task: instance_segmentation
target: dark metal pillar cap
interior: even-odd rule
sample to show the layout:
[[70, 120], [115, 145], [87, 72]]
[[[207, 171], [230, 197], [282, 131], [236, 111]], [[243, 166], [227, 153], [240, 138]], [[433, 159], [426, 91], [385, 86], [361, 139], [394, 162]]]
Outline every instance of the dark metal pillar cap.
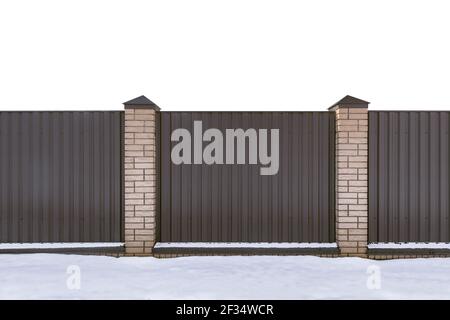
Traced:
[[333, 111], [340, 107], [345, 108], [368, 108], [368, 104], [371, 103], [364, 100], [359, 99], [349, 95], [346, 95], [346, 96], [328, 108], [328, 110]]
[[160, 112], [160, 108], [153, 102], [149, 99], [143, 95], [142, 95], [129, 101], [123, 103], [126, 110], [127, 109], [152, 109]]

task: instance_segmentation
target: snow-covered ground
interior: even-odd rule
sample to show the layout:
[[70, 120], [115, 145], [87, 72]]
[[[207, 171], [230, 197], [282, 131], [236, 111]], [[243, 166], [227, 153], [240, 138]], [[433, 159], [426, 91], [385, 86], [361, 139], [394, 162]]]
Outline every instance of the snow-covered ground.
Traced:
[[378, 261], [356, 258], [323, 258], [307, 256], [272, 256], [190, 257], [165, 259], [130, 257], [120, 258], [93, 256], [49, 254], [22, 254], [18, 255], [2, 254], [0, 258], [0, 299], [7, 299], [450, 299], [450, 259], [442, 258]]

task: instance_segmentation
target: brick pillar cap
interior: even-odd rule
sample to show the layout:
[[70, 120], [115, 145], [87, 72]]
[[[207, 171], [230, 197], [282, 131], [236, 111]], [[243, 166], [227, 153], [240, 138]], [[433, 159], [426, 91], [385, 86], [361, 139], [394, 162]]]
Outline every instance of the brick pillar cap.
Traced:
[[123, 103], [126, 110], [127, 109], [152, 109], [158, 111], [161, 109], [154, 103], [153, 102], [143, 95], [142, 95], [129, 101]]
[[328, 108], [328, 110], [333, 111], [340, 107], [347, 108], [368, 108], [368, 104], [371, 103], [351, 96], [350, 95], [346, 95], [346, 96]]

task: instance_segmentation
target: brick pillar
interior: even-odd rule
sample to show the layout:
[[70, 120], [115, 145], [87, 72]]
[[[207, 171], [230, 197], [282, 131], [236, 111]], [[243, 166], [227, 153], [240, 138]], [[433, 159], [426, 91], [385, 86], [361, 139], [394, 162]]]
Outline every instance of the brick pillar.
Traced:
[[125, 190], [124, 202], [125, 214], [124, 224], [125, 246], [126, 254], [138, 255], [141, 254], [150, 254], [155, 242], [156, 230], [157, 192], [156, 184], [157, 180], [156, 151], [156, 116], [160, 109], [151, 101], [144, 96], [142, 96], [124, 103], [125, 110], [124, 139], [124, 186]]
[[336, 112], [336, 227], [337, 243], [342, 255], [349, 256], [366, 256], [367, 252], [368, 232], [368, 130], [368, 102], [350, 96], [346, 96], [328, 109]]

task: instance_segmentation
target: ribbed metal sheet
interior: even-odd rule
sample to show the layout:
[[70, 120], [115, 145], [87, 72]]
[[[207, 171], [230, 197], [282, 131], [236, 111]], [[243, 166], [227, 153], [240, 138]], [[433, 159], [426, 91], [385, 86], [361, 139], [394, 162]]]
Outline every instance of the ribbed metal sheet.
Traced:
[[449, 137], [449, 112], [431, 112], [427, 111], [419, 112], [409, 111], [375, 112], [371, 111], [369, 115], [369, 242], [450, 242], [450, 212], [449, 201], [450, 193], [449, 184], [450, 180]]
[[121, 241], [121, 112], [0, 112], [0, 242], [24, 243], [29, 242], [116, 242]]
[[[295, 112], [161, 112], [161, 184], [160, 241], [167, 242], [323, 242], [335, 242], [334, 203], [334, 150], [335, 124], [334, 113], [322, 112], [307, 113]], [[194, 120], [202, 120], [204, 130], [211, 128], [218, 128], [224, 133], [226, 128], [280, 129], [280, 164], [278, 174], [271, 176], [261, 176], [259, 170], [261, 165], [223, 165], [189, 164], [174, 165], [171, 160], [171, 148], [176, 143], [171, 143], [171, 132], [177, 128], [186, 128], [192, 133]]]

